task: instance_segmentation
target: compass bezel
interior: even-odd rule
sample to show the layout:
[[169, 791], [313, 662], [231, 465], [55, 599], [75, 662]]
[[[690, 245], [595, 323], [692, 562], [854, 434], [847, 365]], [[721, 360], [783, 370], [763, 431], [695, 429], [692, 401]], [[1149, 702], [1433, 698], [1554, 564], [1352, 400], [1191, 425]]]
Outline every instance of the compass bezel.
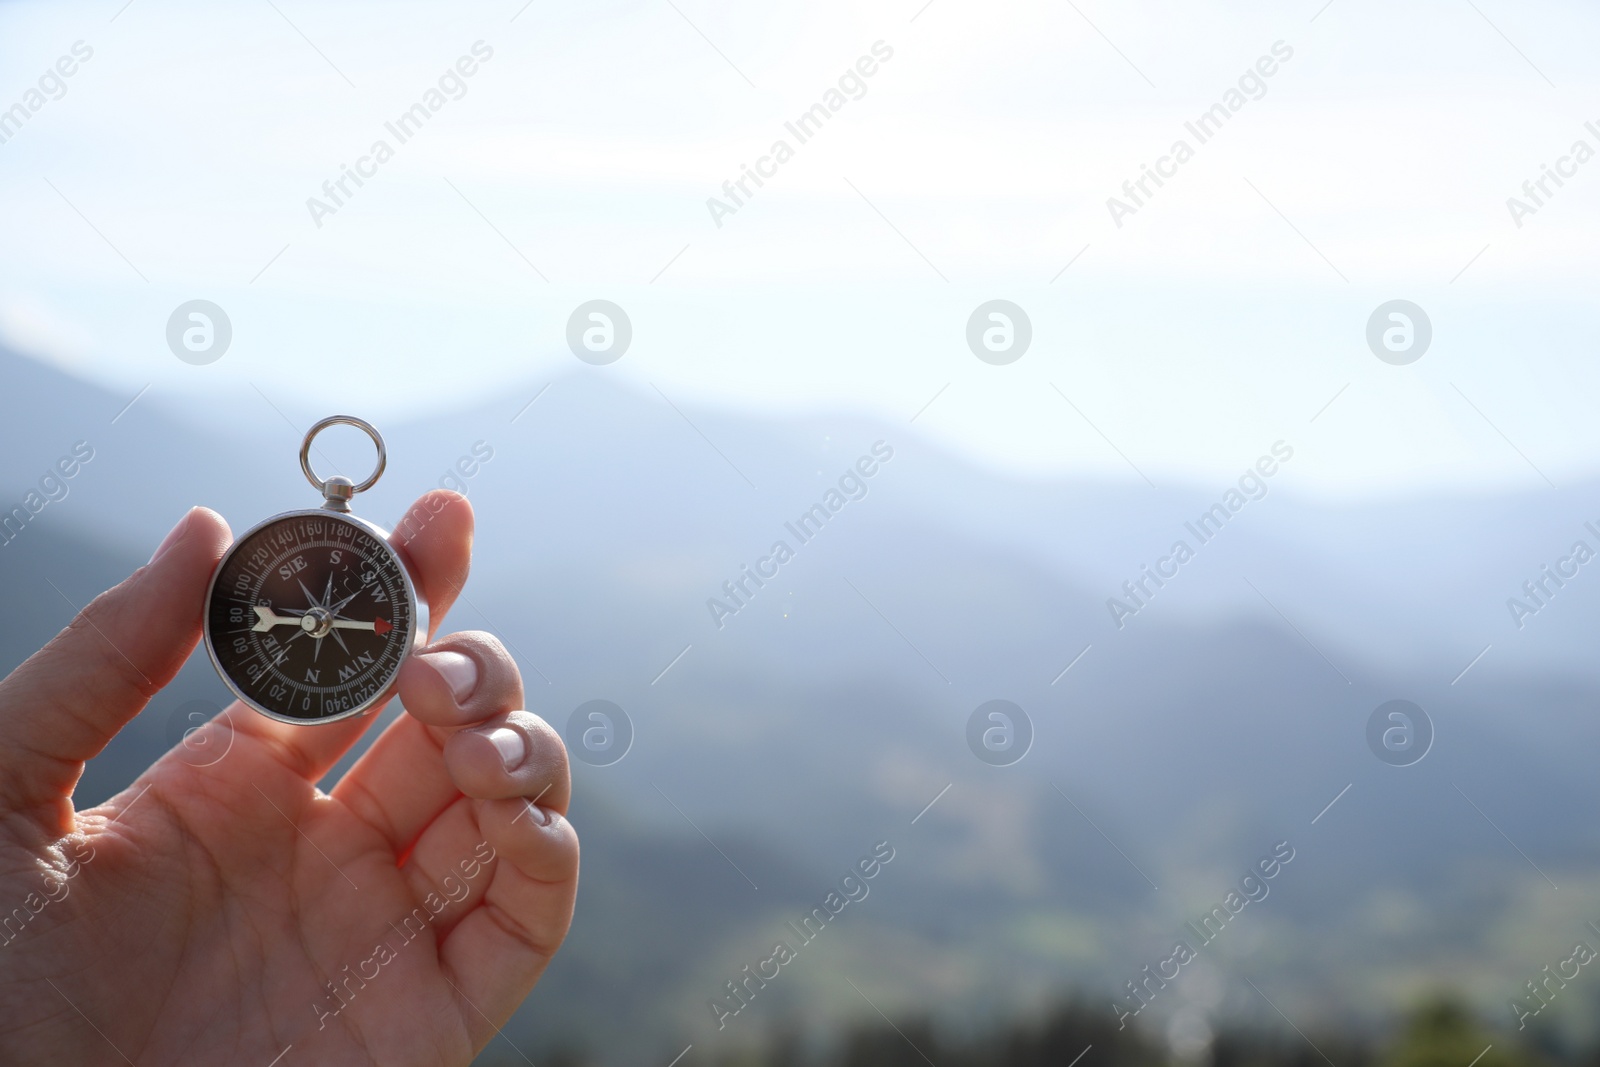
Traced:
[[[321, 507], [288, 510], [264, 519], [237, 536], [219, 561], [208, 582], [204, 603], [203, 633], [206, 650], [215, 670], [236, 699], [254, 711], [276, 721], [302, 726], [324, 725], [370, 714], [394, 696], [399, 671], [409, 657], [426, 644], [429, 627], [428, 604], [415, 574], [406, 557], [390, 544], [388, 531], [357, 515]], [[332, 715], [314, 718], [303, 718], [286, 715], [263, 705], [244, 692], [225, 668], [213, 642], [211, 612], [216, 581], [238, 549], [258, 532], [278, 522], [297, 518], [315, 518], [348, 522], [373, 536], [394, 561], [401, 575], [410, 613], [412, 632], [390, 674], [376, 695], [357, 705]]]

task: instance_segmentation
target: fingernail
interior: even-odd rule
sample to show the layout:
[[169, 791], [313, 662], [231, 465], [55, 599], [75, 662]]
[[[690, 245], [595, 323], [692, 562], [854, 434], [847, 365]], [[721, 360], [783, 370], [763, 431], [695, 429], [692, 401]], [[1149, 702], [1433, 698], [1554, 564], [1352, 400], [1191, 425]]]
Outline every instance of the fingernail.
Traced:
[[485, 733], [488, 739], [500, 753], [505, 770], [512, 771], [522, 763], [527, 753], [526, 740], [519, 731], [506, 727], [497, 727]]
[[541, 826], [548, 826], [552, 820], [552, 813], [548, 810], [542, 807], [530, 803], [528, 806], [528, 812], [531, 819]]
[[148, 564], [153, 564], [169, 550], [181, 541], [192, 519], [195, 509], [191, 508], [169, 532], [157, 548], [150, 559]]
[[469, 698], [475, 689], [478, 677], [477, 665], [470, 656], [451, 651], [424, 653], [420, 658], [438, 672], [449, 686], [457, 702], [462, 702]]

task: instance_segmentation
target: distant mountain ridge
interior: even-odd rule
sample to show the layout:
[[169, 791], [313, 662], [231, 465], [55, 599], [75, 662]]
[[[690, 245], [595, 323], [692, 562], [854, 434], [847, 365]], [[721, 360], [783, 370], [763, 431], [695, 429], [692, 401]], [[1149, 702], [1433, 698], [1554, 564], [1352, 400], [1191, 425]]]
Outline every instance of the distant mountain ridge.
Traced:
[[[776, 420], [671, 405], [585, 370], [422, 422], [385, 426], [390, 469], [356, 511], [391, 526], [417, 492], [451, 479], [478, 509], [474, 575], [447, 625], [497, 632], [523, 663], [529, 706], [560, 729], [582, 701], [612, 699], [633, 719], [633, 751], [610, 768], [575, 763], [575, 818], [585, 836], [585, 878], [573, 940], [513, 1029], [536, 1040], [578, 1028], [620, 1058], [714, 1040], [707, 1004], [761, 943], [879, 838], [898, 850], [892, 873], [753, 1010], [753, 1024], [860, 1010], [841, 975], [874, 982], [886, 1001], [1000, 1012], [1036, 990], [1074, 985], [1106, 999], [1275, 841], [1290, 840], [1298, 856], [1268, 899], [1244, 914], [1169, 1003], [1255, 1017], [1264, 1009], [1238, 976], [1274, 982], [1286, 1011], [1373, 1021], [1431, 967], [1492, 1007], [1514, 992], [1535, 943], [1566, 936], [1530, 860], [1562, 886], [1562, 902], [1600, 901], [1600, 836], [1584, 816], [1600, 800], [1586, 757], [1600, 742], [1591, 640], [1600, 604], [1582, 572], [1519, 632], [1503, 604], [1581, 529], [1589, 490], [1327, 506], [1293, 496], [1292, 463], [1119, 631], [1105, 605], [1227, 487], [1008, 481], [943, 454], [906, 428], [843, 415]], [[307, 413], [242, 402], [226, 437], [182, 419], [153, 391], [134, 403], [13, 354], [0, 353], [0, 382], [15, 414], [0, 423], [0, 502], [16, 498], [79, 439], [95, 449], [69, 490], [0, 549], [0, 600], [38, 607], [0, 627], [0, 666], [8, 669], [72, 614], [46, 577], [79, 604], [135, 566], [189, 504], [208, 503], [240, 530], [271, 513], [315, 502], [295, 459]], [[705, 606], [879, 439], [895, 456], [719, 629]], [[183, 699], [222, 699], [203, 653], [87, 773], [85, 795], [114, 791], [167, 743], [165, 719]], [[1435, 751], [1413, 768], [1386, 767], [1365, 746], [1367, 716], [1394, 696], [1417, 701], [1436, 725]], [[985, 766], [967, 749], [967, 719], [980, 703], [1000, 696], [1031, 716], [1034, 746], [1015, 767]], [[359, 472], [370, 459], [358, 441], [329, 439], [315, 461]]]

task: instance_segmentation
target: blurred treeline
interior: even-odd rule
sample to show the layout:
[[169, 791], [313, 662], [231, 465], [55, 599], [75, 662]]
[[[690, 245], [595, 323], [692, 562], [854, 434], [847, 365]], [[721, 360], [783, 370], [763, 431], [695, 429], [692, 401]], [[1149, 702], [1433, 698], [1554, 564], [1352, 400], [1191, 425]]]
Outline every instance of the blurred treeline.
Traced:
[[[1041, 1019], [998, 1026], [973, 1035], [953, 1036], [929, 1020], [863, 1023], [830, 1038], [803, 1038], [798, 1031], [776, 1031], [759, 1044], [725, 1050], [693, 1048], [679, 1063], [679, 1067], [1141, 1067], [1557, 1067], [1561, 1064], [1600, 1066], [1600, 1048], [1577, 1054], [1537, 1049], [1500, 1031], [1492, 1031], [1454, 1000], [1437, 998], [1411, 1011], [1389, 1037], [1251, 1030], [1220, 1026], [1205, 1049], [1182, 1055], [1156, 1036], [1129, 1028], [1120, 1032], [1106, 1014], [1078, 1003], [1065, 1004]], [[600, 1063], [570, 1049], [541, 1060], [541, 1067], [600, 1067]], [[524, 1060], [498, 1040], [478, 1061], [484, 1065], [520, 1063]]]

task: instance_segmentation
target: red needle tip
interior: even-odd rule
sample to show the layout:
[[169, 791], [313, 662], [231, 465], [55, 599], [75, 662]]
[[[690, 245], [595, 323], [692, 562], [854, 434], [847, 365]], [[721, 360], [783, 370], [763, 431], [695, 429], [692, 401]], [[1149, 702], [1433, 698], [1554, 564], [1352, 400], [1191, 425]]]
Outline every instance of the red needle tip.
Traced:
[[393, 629], [392, 625], [381, 619], [374, 620], [374, 633], [380, 637]]

